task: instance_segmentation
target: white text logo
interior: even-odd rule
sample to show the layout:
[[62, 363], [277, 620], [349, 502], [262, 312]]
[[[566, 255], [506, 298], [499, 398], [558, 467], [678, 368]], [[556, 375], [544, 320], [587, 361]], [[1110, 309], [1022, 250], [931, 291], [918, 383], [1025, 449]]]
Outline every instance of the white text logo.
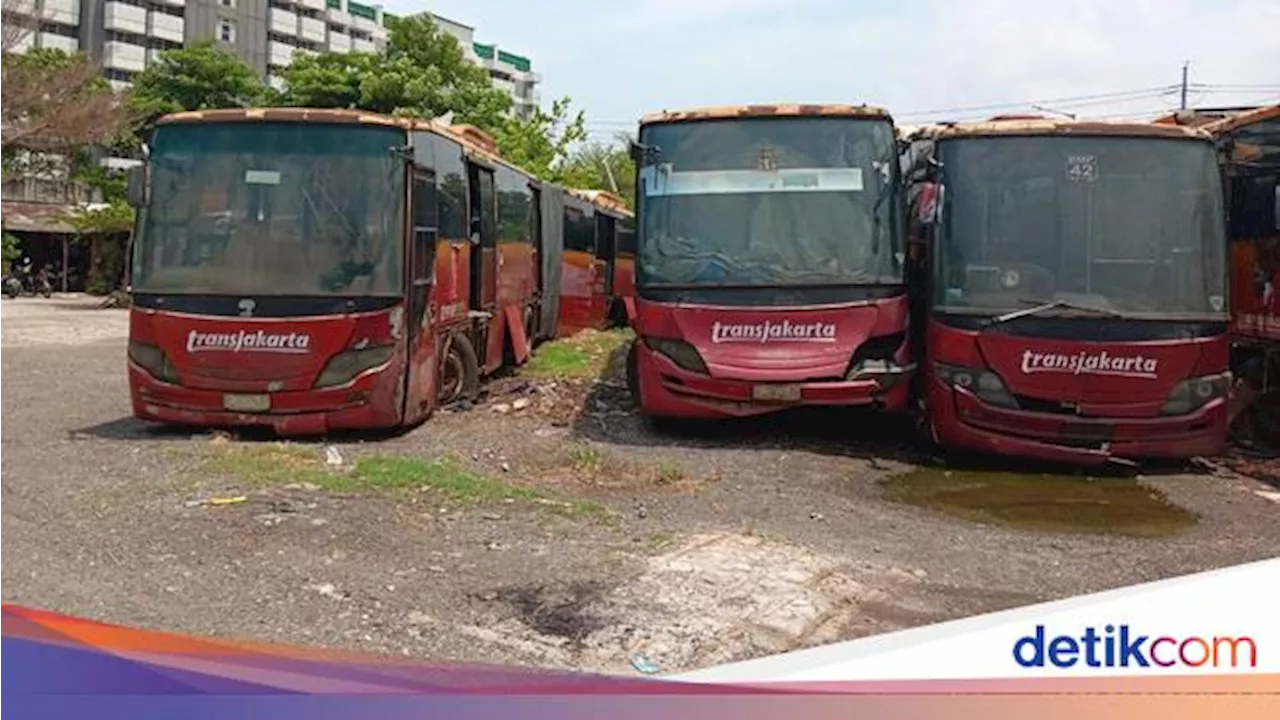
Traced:
[[778, 322], [768, 321], [746, 324], [727, 324], [715, 322], [712, 327], [711, 339], [713, 343], [740, 342], [766, 343], [776, 341], [832, 343], [836, 341], [836, 327], [834, 323], [815, 322], [811, 323], [793, 323], [788, 320]]
[[243, 350], [258, 352], [291, 353], [306, 353], [309, 347], [310, 335], [295, 333], [268, 333], [262, 330], [254, 332], [241, 331], [228, 333], [204, 333], [192, 330], [188, 335], [187, 352], [216, 351], [239, 352]]
[[1094, 354], [1083, 352], [1073, 355], [1049, 353], [1037, 353], [1024, 350], [1021, 367], [1023, 374], [1050, 373], [1105, 375], [1153, 379], [1157, 377], [1158, 360], [1140, 355], [1120, 356], [1113, 356], [1105, 352]]

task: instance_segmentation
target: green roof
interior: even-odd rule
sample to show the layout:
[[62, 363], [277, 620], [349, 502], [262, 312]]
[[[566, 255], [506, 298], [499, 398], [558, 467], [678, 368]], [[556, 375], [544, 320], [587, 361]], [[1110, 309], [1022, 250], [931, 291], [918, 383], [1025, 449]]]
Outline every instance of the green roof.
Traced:
[[348, 1], [348, 12], [352, 15], [376, 21], [378, 18], [377, 8], [375, 7]]
[[485, 59], [493, 59], [494, 57], [495, 49], [493, 45], [487, 45], [479, 43], [473, 43], [473, 49], [476, 55]]
[[342, 0], [326, 0], [327, 7], [333, 9], [342, 9]]
[[531, 61], [527, 58], [500, 50], [498, 56], [499, 61], [509, 64], [523, 72], [528, 72], [531, 68]]

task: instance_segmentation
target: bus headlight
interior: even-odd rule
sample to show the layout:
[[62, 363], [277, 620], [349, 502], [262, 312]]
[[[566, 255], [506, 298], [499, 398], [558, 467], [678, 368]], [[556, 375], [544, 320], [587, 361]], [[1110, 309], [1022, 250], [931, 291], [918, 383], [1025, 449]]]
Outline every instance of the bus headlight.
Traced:
[[317, 388], [331, 387], [348, 383], [361, 373], [388, 362], [394, 352], [395, 344], [347, 351], [334, 355], [327, 364], [314, 385]]
[[663, 338], [645, 337], [644, 342], [650, 349], [666, 357], [683, 369], [702, 374], [710, 374], [704, 362], [696, 348], [683, 340], [679, 340]]
[[1224, 373], [1183, 380], [1176, 384], [1170, 393], [1162, 410], [1162, 415], [1182, 415], [1194, 412], [1213, 400], [1227, 395], [1232, 383], [1232, 373], [1228, 371]]
[[128, 358], [154, 377], [165, 382], [177, 383], [177, 374], [176, 369], [165, 352], [156, 346], [135, 341], [130, 341], [128, 345]]
[[1019, 405], [1014, 397], [1007, 389], [998, 375], [988, 370], [967, 368], [935, 363], [934, 368], [937, 378], [946, 385], [967, 390], [971, 392], [987, 404], [1010, 409], [1018, 409]]

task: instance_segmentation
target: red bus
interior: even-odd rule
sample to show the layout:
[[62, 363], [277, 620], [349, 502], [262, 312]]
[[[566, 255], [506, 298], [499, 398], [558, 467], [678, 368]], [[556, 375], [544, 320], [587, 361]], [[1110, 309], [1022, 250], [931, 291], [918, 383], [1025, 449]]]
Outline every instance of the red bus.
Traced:
[[1260, 441], [1274, 445], [1280, 442], [1280, 105], [1272, 105], [1234, 116], [1204, 127], [1219, 139], [1226, 173], [1229, 221], [1232, 355], [1232, 367], [1235, 373], [1237, 402], [1233, 402], [1233, 415], [1243, 415], [1248, 421], [1238, 425], [1246, 441]]
[[945, 448], [1082, 463], [1215, 454], [1223, 448], [1227, 429], [1226, 398], [1230, 384], [1223, 192], [1213, 142], [1204, 130], [1139, 123], [1126, 124], [1022, 118], [925, 128], [913, 135], [904, 159], [913, 203], [911, 238], [923, 240], [919, 255], [927, 268], [916, 288], [926, 319], [921, 395], [924, 422], [933, 439]]
[[628, 323], [634, 311], [634, 256], [635, 234], [632, 214], [622, 199], [606, 191], [567, 189], [564, 204], [564, 247], [559, 334], [565, 336], [586, 328], [601, 329]]
[[129, 372], [134, 415], [145, 420], [196, 426], [266, 426], [281, 434], [316, 434], [336, 429], [393, 428], [423, 421], [437, 405], [473, 395], [482, 377], [500, 367], [525, 361], [535, 339], [557, 335], [558, 272], [563, 241], [558, 221], [566, 193], [501, 160], [491, 140], [476, 130], [340, 110], [238, 109], [182, 113], [161, 118], [150, 144], [147, 163], [130, 176], [130, 197], [139, 208], [131, 280]]
[[636, 341], [628, 354], [629, 385], [643, 413], [650, 418], [748, 416], [804, 405], [869, 406], [901, 411], [908, 408], [911, 371], [898, 160], [893, 119], [883, 110], [864, 106], [770, 105], [666, 112], [642, 118], [634, 151], [637, 167]]

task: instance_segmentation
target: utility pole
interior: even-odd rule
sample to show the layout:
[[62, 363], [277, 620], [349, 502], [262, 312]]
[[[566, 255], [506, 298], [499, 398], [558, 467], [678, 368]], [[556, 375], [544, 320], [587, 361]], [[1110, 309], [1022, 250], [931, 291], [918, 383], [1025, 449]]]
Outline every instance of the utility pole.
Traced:
[[1184, 64], [1182, 68], [1182, 76], [1180, 96], [1180, 109], [1187, 110], [1188, 83], [1189, 69], [1189, 61], [1184, 61]]

